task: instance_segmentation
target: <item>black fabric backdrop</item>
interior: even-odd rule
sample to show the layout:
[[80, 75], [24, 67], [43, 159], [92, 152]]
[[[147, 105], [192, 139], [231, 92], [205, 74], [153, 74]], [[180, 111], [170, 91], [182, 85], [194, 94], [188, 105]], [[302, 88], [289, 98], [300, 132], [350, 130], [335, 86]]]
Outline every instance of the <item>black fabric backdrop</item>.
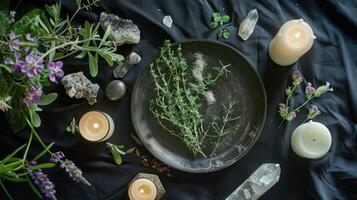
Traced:
[[[258, 141], [248, 154], [229, 168], [214, 173], [204, 174], [192, 174], [175, 171], [176, 178], [170, 178], [160, 175], [167, 192], [163, 199], [168, 200], [222, 200], [245, 180], [260, 164], [267, 162], [279, 162], [282, 169], [280, 181], [260, 199], [357, 199], [357, 138], [357, 87], [355, 81], [357, 77], [357, 1], [317, 0], [313, 1], [301, 0], [226, 0], [222, 1], [194, 0], [161, 1], [157, 0], [102, 0], [99, 7], [88, 13], [81, 12], [76, 20], [98, 20], [99, 12], [106, 11], [133, 20], [141, 29], [141, 41], [138, 45], [121, 47], [119, 51], [126, 55], [132, 51], [138, 52], [142, 57], [142, 62], [130, 70], [123, 80], [130, 89], [124, 98], [116, 102], [107, 101], [102, 89], [113, 79], [110, 68], [101, 63], [99, 77], [90, 79], [101, 86], [97, 105], [90, 106], [83, 100], [74, 100], [66, 96], [62, 86], [51, 89], [60, 93], [59, 99], [41, 113], [43, 124], [39, 131], [43, 138], [48, 142], [56, 141], [56, 149], [61, 150], [83, 170], [85, 175], [92, 184], [90, 187], [72, 182], [61, 169], [48, 170], [50, 178], [56, 185], [58, 199], [73, 200], [79, 199], [98, 200], [111, 199], [120, 200], [126, 198], [127, 184], [138, 172], [153, 172], [141, 166], [135, 155], [125, 156], [122, 166], [116, 166], [110, 153], [103, 144], [95, 144], [84, 141], [77, 135], [73, 136], [63, 130], [73, 117], [79, 118], [82, 114], [90, 110], [102, 110], [110, 114], [116, 122], [115, 132], [110, 142], [117, 144], [125, 144], [128, 148], [134, 145], [129, 135], [133, 130], [130, 113], [131, 90], [140, 72], [158, 50], [165, 38], [175, 41], [182, 41], [188, 38], [205, 38], [216, 39], [216, 32], [207, 28], [213, 11], [226, 13], [231, 16], [233, 23], [226, 27], [236, 34], [240, 22], [251, 8], [257, 8], [260, 16], [257, 26], [252, 36], [245, 43], [233, 33], [232, 39], [222, 41], [236, 48], [248, 57], [264, 80], [268, 96], [268, 114], [266, 124]], [[320, 107], [323, 114], [316, 121], [322, 122], [330, 129], [333, 139], [332, 147], [327, 155], [321, 159], [311, 160], [299, 158], [291, 151], [290, 144], [291, 133], [302, 121], [306, 110], [293, 122], [278, 129], [279, 119], [276, 112], [278, 104], [283, 98], [284, 90], [289, 82], [289, 75], [296, 69], [302, 70], [304, 77], [303, 86], [309, 81], [318, 86], [329, 80], [335, 91], [312, 102]], [[296, 18], [303, 18], [311, 25], [317, 38], [311, 50], [291, 67], [280, 67], [273, 63], [268, 55], [268, 46], [270, 41], [284, 22]], [[15, 135], [2, 115], [0, 115], [1, 122], [0, 133], [0, 150], [2, 157], [25, 142], [28, 135], [27, 131]], [[16, 199], [36, 199], [26, 184], [5, 183]], [[66, 61], [65, 72], [85, 71], [88, 76], [88, 65], [83, 61]], [[43, 5], [44, 1], [23, 1], [17, 9], [19, 15], [32, 8]], [[74, 0], [62, 0], [64, 12], [72, 13], [75, 9]], [[173, 27], [169, 29], [162, 24], [163, 15], [171, 15], [174, 21]], [[293, 106], [301, 103], [305, 98], [301, 87], [292, 101]], [[37, 146], [32, 149], [31, 155], [39, 151], [41, 147]], [[12, 1], [13, 9], [17, 3]], [[2, 193], [0, 199], [6, 199]]]

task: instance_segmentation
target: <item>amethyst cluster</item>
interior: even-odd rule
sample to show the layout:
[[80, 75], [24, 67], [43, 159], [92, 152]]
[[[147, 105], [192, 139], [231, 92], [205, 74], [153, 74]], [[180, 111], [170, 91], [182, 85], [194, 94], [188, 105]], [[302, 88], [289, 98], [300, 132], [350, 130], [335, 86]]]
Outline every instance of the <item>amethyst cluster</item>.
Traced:
[[76, 182], [80, 182], [89, 186], [91, 185], [86, 178], [82, 175], [82, 171], [71, 161], [67, 159], [63, 159], [65, 158], [65, 155], [61, 152], [56, 152], [52, 157], [50, 160], [50, 161], [55, 163], [59, 163], [61, 168], [65, 170], [70, 178], [72, 178], [72, 180]]

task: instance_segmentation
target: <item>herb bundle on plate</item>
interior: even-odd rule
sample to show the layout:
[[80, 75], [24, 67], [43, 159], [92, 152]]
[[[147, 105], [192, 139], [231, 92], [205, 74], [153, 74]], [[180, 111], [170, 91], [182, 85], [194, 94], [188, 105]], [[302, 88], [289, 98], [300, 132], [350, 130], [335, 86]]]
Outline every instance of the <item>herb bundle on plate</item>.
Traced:
[[[101, 37], [99, 31], [100, 23], [85, 22], [83, 26], [75, 27], [70, 24], [80, 10], [88, 10], [97, 5], [98, 0], [89, 0], [84, 2], [76, 0], [78, 8], [73, 16], [69, 16], [65, 19], [61, 19], [61, 9], [60, 4], [46, 5], [45, 10], [35, 9], [26, 14], [18, 21], [14, 21], [15, 12], [0, 11], [0, 111], [4, 113], [16, 132], [28, 127], [30, 131], [28, 142], [20, 147], [4, 158], [0, 160], [0, 186], [7, 196], [12, 199], [11, 195], [6, 189], [6, 181], [19, 182], [27, 182], [40, 199], [43, 195], [51, 199], [55, 199], [55, 186], [49, 179], [44, 169], [53, 167], [57, 164], [64, 169], [74, 181], [90, 185], [88, 181], [82, 176], [82, 172], [72, 161], [65, 159], [63, 153], [50, 151], [53, 144], [47, 145], [43, 142], [40, 136], [35, 129], [41, 125], [41, 119], [37, 113], [42, 111], [41, 107], [52, 103], [57, 97], [56, 93], [45, 94], [44, 89], [52, 84], [56, 84], [64, 75], [62, 59], [67, 57], [88, 58], [90, 74], [95, 77], [98, 72], [98, 58], [104, 59], [110, 66], [123, 60], [122, 56], [116, 53], [116, 43], [108, 39], [111, 32], [109, 27]], [[35, 138], [43, 147], [43, 151], [31, 158], [27, 155]], [[37, 161], [45, 155], [49, 155], [51, 162], [41, 163]]]
[[[150, 70], [155, 84], [155, 96], [150, 102], [150, 109], [160, 125], [166, 132], [178, 138], [185, 143], [187, 147], [195, 156], [199, 154], [205, 157], [213, 157], [222, 142], [222, 138], [227, 135], [235, 133], [237, 126], [238, 116], [232, 116], [233, 111], [236, 109], [237, 100], [232, 97], [227, 105], [216, 102], [212, 88], [219, 78], [228, 78], [230, 64], [225, 65], [220, 62], [220, 67], [214, 68], [214, 73], [204, 72], [208, 66], [202, 53], [195, 53], [193, 56], [195, 60], [191, 67], [182, 54], [182, 50], [180, 46], [173, 48], [169, 41], [165, 41], [158, 58], [153, 61], [150, 66]], [[214, 106], [220, 106], [223, 110], [224, 115], [212, 115], [209, 119], [205, 119], [202, 113], [201, 109], [203, 105]]]

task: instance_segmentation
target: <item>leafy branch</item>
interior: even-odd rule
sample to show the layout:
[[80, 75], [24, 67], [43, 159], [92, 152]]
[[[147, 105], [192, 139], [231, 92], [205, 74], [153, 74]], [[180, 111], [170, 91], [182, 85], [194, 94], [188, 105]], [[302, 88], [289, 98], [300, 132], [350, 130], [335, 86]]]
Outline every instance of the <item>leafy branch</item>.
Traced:
[[[155, 83], [155, 97], [150, 102], [150, 110], [162, 128], [168, 133], [175, 136], [184, 142], [188, 148], [195, 155], [200, 154], [206, 158], [205, 148], [208, 141], [207, 139], [208, 129], [204, 127], [204, 120], [200, 111], [202, 104], [203, 92], [215, 84], [219, 77], [226, 76], [229, 72], [227, 68], [231, 65], [221, 65], [217, 70], [215, 75], [206, 72], [202, 81], [192, 80], [188, 73], [190, 69], [185, 58], [183, 58], [180, 46], [173, 50], [169, 41], [165, 41], [164, 46], [161, 48], [160, 55], [154, 62], [150, 64], [150, 71]], [[210, 135], [215, 141], [220, 132], [214, 131]], [[167, 69], [163, 68], [164, 65]]]

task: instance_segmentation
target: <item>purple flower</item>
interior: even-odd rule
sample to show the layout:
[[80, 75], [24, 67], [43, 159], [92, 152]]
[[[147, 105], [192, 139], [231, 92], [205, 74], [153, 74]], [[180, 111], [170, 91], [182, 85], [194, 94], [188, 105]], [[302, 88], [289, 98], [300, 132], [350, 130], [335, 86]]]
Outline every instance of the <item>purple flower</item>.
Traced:
[[13, 66], [13, 68], [14, 72], [19, 73], [23, 68], [27, 68], [26, 63], [24, 61], [20, 60], [21, 54], [20, 52], [15, 52], [15, 61], [11, 60], [13, 59], [7, 58], [5, 59], [4, 64], [9, 64]]
[[28, 41], [34, 41], [34, 38], [30, 35], [32, 34], [26, 34], [25, 36]]
[[328, 82], [326, 82], [326, 84], [317, 88], [315, 94], [316, 97], [319, 97], [323, 94], [329, 91], [333, 92], [333, 88], [330, 87], [330, 83]]
[[72, 180], [76, 182], [80, 182], [90, 186], [91, 185], [86, 178], [82, 175], [82, 171], [71, 161], [67, 159], [64, 159], [65, 155], [61, 152], [56, 152], [49, 161], [56, 163], [60, 163], [60, 167], [65, 170], [70, 178], [72, 178]]
[[[55, 185], [51, 182], [46, 174], [40, 169], [32, 171], [33, 170], [28, 169], [27, 171], [33, 182], [34, 183], [40, 188], [41, 193], [45, 195], [48, 199], [49, 198], [53, 200], [56, 200], [55, 192], [56, 193], [55, 189]], [[37, 162], [33, 161], [31, 162], [26, 162], [27, 167], [29, 167], [37, 165]]]
[[60, 152], [55, 152], [50, 159], [51, 162], [56, 163], [60, 162], [65, 156], [62, 152], [58, 151]]
[[315, 89], [309, 81], [308, 84], [305, 89], [305, 94], [307, 99], [311, 99], [314, 95], [315, 91]]
[[31, 86], [29, 90], [28, 90], [24, 99], [24, 103], [25, 103], [27, 107], [31, 107], [34, 103], [37, 104], [40, 100], [42, 93], [42, 86], [35, 88], [37, 87]]
[[59, 79], [63, 77], [64, 75], [64, 73], [62, 69], [63, 65], [63, 63], [62, 61], [58, 61], [56, 62], [50, 62], [48, 65], [49, 73], [49, 77], [50, 81], [57, 83], [58, 82], [57, 79]]
[[301, 72], [296, 70], [296, 71], [293, 72], [292, 76], [293, 84], [294, 86], [299, 85], [302, 81], [302, 76]]
[[321, 114], [321, 112], [317, 106], [315, 105], [311, 105], [311, 108], [310, 106], [309, 111], [307, 115], [307, 119], [310, 120], [314, 119], [315, 117]]
[[289, 112], [289, 108], [283, 103], [279, 103], [279, 110], [278, 112], [280, 116], [284, 119], [286, 119], [288, 116]]
[[10, 41], [9, 42], [9, 47], [11, 51], [18, 51], [20, 46], [20, 40], [19, 40], [14, 32], [10, 32], [9, 37]]
[[42, 58], [41, 59], [34, 55], [33, 52], [30, 52], [30, 54], [26, 56], [25, 60], [26, 62], [26, 68], [22, 68], [22, 72], [27, 74], [28, 77], [32, 77], [37, 75], [43, 70], [44, 66], [44, 62]]
[[287, 116], [286, 120], [289, 121], [294, 120], [292, 119], [296, 118], [296, 112], [290, 112]]

